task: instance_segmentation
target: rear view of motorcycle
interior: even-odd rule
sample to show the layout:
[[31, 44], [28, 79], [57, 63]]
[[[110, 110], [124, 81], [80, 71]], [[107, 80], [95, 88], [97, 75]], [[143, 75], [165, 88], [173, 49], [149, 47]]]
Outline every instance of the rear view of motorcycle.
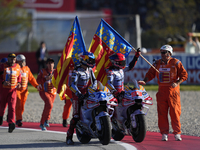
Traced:
[[145, 105], [151, 105], [153, 104], [152, 99], [141, 85], [138, 85], [137, 81], [133, 79], [133, 88], [128, 85], [125, 86], [125, 92], [124, 96], [115, 109], [114, 114], [112, 120], [112, 138], [117, 141], [121, 141], [124, 137], [126, 135], [131, 135], [134, 141], [137, 142], [142, 142], [144, 139], [146, 135], [146, 129], [145, 116], [148, 112], [149, 108]]
[[88, 89], [88, 95], [86, 99], [84, 100], [82, 105], [80, 109], [80, 119], [76, 126], [76, 131], [77, 137], [80, 142], [84, 144], [90, 142], [91, 138], [98, 138], [100, 142], [104, 145], [108, 145], [110, 141], [111, 137], [111, 123], [110, 116], [108, 111], [108, 107], [112, 105], [117, 107], [117, 101], [110, 92], [108, 88], [107, 87], [102, 85], [101, 82], [98, 82], [97, 90], [93, 90], [90, 86]]

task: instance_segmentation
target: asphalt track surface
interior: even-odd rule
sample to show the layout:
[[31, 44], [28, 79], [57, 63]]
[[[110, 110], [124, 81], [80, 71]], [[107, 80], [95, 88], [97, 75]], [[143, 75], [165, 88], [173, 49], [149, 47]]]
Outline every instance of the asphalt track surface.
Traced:
[[0, 150], [12, 150], [16, 149], [41, 150], [65, 150], [63, 149], [72, 150], [77, 150], [75, 149], [84, 150], [87, 148], [87, 150], [126, 150], [137, 150], [135, 149], [142, 150], [200, 150], [200, 137], [182, 135], [182, 141], [175, 141], [173, 134], [169, 134], [169, 141], [161, 141], [161, 137], [160, 133], [154, 132], [147, 132], [146, 136], [143, 142], [139, 143], [134, 142], [131, 136], [125, 136], [122, 141], [118, 142], [113, 140], [107, 145], [102, 145], [98, 139], [93, 139], [87, 144], [81, 144], [76, 137], [76, 135], [74, 135], [73, 139], [75, 143], [73, 146], [66, 145], [65, 141], [66, 139], [66, 132], [68, 128], [64, 128], [61, 124], [50, 124], [50, 127], [47, 128], [47, 131], [42, 131], [39, 127], [39, 123], [25, 122], [23, 123], [23, 127], [17, 127], [12, 133], [8, 133], [8, 129], [7, 122], [4, 121], [2, 126], [0, 126]]

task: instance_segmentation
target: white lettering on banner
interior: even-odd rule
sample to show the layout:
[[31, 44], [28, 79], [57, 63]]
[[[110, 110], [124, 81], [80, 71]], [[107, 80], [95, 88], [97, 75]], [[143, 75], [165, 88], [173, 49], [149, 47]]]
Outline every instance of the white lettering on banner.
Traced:
[[142, 80], [144, 79], [145, 75], [148, 70], [144, 69], [146, 70], [142, 69], [144, 70], [140, 69], [136, 69], [126, 72], [125, 73], [125, 81], [126, 83], [131, 81], [131, 79]]
[[187, 57], [187, 69], [200, 69], [200, 57]]
[[187, 83], [194, 83], [195, 84], [200, 83], [200, 71], [193, 70], [189, 70], [188, 72], [188, 76]]

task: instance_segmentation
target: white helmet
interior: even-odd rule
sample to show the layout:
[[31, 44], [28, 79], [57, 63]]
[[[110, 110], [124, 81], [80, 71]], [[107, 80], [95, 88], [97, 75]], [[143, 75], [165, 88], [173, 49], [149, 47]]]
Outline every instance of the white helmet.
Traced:
[[169, 45], [164, 45], [159, 49], [162, 50], [169, 51], [171, 54], [172, 56], [173, 52], [173, 48]]
[[26, 59], [24, 55], [20, 54], [19, 56], [18, 54], [16, 58], [18, 62], [21, 61], [25, 61]]

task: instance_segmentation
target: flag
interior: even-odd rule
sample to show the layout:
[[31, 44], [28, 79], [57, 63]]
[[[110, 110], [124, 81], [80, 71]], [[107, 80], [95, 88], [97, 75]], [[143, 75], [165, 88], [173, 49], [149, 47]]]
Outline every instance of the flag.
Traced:
[[106, 22], [102, 19], [99, 25], [91, 43], [89, 49], [90, 52], [94, 53], [96, 60], [96, 64], [94, 68], [93, 69], [95, 76], [97, 80], [102, 82], [103, 85], [106, 85], [107, 81], [106, 69], [105, 71], [105, 69], [111, 65], [111, 62], [109, 60], [109, 56], [110, 56], [115, 53], [120, 53], [124, 54], [125, 58], [128, 56], [131, 51], [133, 47], [118, 33]]
[[66, 43], [60, 59], [54, 72], [54, 74], [52, 78], [52, 83], [57, 90], [57, 92], [59, 95], [61, 100], [68, 99], [72, 98], [71, 91], [69, 88], [69, 84], [68, 84], [70, 76], [72, 72], [74, 66], [80, 64], [79, 59], [79, 54], [87, 52], [86, 51], [86, 49], [85, 44], [83, 39], [81, 30], [80, 25], [78, 19], [77, 15], [73, 23], [68, 39]]

